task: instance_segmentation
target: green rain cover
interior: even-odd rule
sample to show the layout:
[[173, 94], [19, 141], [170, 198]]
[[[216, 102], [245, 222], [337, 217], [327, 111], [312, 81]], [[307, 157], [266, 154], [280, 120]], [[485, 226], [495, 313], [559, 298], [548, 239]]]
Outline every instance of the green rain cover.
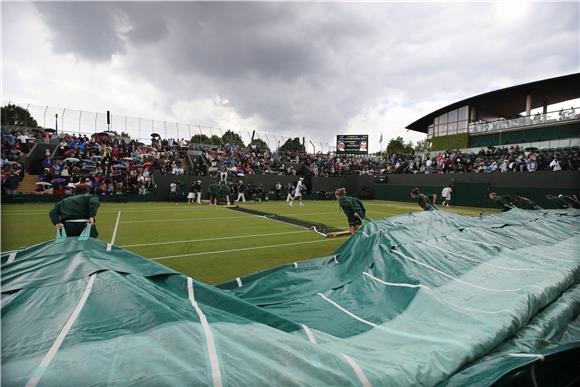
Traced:
[[273, 386], [323, 386], [490, 385], [509, 371], [558, 351], [578, 349], [580, 337], [580, 263], [579, 250], [580, 210], [547, 210], [527, 211], [515, 209], [501, 215], [470, 217], [435, 211], [388, 218], [367, 224], [330, 256], [294, 263], [233, 280], [214, 288], [137, 255], [95, 239], [82, 237], [59, 239], [1, 255], [2, 386], [152, 385]]

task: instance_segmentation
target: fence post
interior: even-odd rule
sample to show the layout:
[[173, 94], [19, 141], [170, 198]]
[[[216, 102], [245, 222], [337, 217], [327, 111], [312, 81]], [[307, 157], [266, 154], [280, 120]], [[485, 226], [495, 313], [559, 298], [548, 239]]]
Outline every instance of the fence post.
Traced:
[[81, 109], [79, 116], [79, 127], [78, 125], [79, 137], [81, 134], [81, 120], [83, 112]]
[[188, 144], [191, 140], [191, 128], [189, 123], [187, 124], [188, 128]]
[[141, 134], [141, 119], [142, 118], [138, 117], [138, 139], [140, 142], [141, 136], [140, 138]]
[[125, 116], [125, 133], [127, 133], [128, 135], [127, 128], [127, 116]]
[[64, 124], [64, 119], [66, 108], [63, 108], [63, 112], [61, 118], [61, 132], [64, 134], [65, 129]]
[[[27, 127], [27, 115], [25, 115], [25, 119], [24, 124], [25, 130]], [[30, 104], [27, 104], [26, 110], [29, 114], [28, 108], [29, 109]]]
[[98, 132], [97, 131], [97, 124], [98, 112], [96, 112], [95, 114], [95, 118], [94, 133]]
[[167, 139], [167, 125], [165, 120], [164, 122], [164, 131], [165, 139]]
[[43, 118], [43, 127], [46, 128], [46, 114], [48, 109], [48, 105], [47, 107], [46, 105]]

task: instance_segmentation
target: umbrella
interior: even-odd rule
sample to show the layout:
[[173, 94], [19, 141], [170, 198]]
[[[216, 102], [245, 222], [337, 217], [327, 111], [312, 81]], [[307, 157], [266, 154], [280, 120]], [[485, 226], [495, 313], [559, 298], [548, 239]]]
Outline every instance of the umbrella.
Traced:
[[80, 159], [72, 157], [71, 157], [64, 159], [64, 162], [70, 162], [75, 163], [80, 161]]
[[133, 165], [133, 168], [141, 168], [144, 166], [141, 164], [137, 164]]
[[160, 137], [160, 135], [156, 133], [152, 133], [151, 136], [152, 137]]
[[91, 169], [83, 168], [78, 171], [83, 174], [86, 173], [91, 173], [92, 171]]
[[83, 160], [84, 163], [89, 164], [94, 164], [95, 162], [95, 161], [87, 159]]
[[535, 151], [539, 149], [535, 147], [529, 147], [524, 149], [526, 150], [524, 151]]
[[53, 133], [57, 131], [56, 130], [51, 128], [46, 128], [45, 127], [44, 132], [49, 132]]
[[61, 184], [66, 182], [66, 179], [64, 178], [56, 178], [50, 181], [52, 182], [50, 183], [55, 184]]
[[151, 166], [154, 164], [150, 162], [146, 162], [142, 164], [144, 165], [142, 166]]
[[112, 165], [114, 166], [111, 168], [123, 169], [127, 168], [123, 165], [119, 164], [116, 165]]
[[104, 158], [101, 156], [93, 156], [92, 155], [91, 160], [95, 161], [97, 160], [101, 160]]
[[52, 186], [52, 184], [47, 182], [38, 182], [34, 184], [37, 184], [35, 185], [51, 186]]
[[134, 161], [135, 158], [131, 157], [126, 157], [124, 158], [123, 159], [123, 160], [130, 161]]

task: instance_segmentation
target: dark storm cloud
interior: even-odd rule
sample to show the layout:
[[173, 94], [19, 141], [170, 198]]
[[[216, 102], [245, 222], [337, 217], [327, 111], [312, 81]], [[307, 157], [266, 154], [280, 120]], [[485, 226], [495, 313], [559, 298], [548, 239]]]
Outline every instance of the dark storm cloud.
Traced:
[[124, 55], [131, 71], [162, 90], [168, 107], [179, 101], [219, 96], [226, 99], [244, 117], [259, 115], [274, 129], [303, 131], [314, 130], [321, 134], [334, 133], [364, 108], [382, 101], [389, 101], [393, 92], [400, 93], [411, 103], [443, 98], [454, 99], [489, 90], [499, 78], [522, 82], [578, 71], [578, 3], [529, 4], [527, 13], [519, 20], [501, 21], [494, 4], [366, 3], [202, 3], [40, 3], [36, 5], [51, 33], [50, 41], [56, 52], [73, 54], [88, 61], [108, 61], [116, 54]]

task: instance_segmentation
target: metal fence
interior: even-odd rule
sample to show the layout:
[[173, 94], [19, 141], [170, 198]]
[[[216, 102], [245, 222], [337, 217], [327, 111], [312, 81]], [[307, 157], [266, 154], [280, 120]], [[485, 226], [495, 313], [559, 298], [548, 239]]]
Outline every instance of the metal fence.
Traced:
[[[110, 130], [120, 133], [125, 132], [132, 138], [145, 143], [149, 142], [153, 133], [157, 133], [163, 138], [185, 139], [189, 140], [195, 135], [215, 136], [222, 137], [225, 132], [229, 130], [240, 135], [245, 144], [249, 144], [252, 138], [253, 129], [235, 129], [215, 127], [190, 123], [164, 121], [141, 117], [135, 117], [110, 113], [110, 127], [107, 123], [107, 112], [97, 112], [49, 106], [43, 106], [31, 104], [24, 104], [12, 101], [1, 101], [2, 107], [11, 104], [25, 108], [41, 127], [57, 129], [61, 133], [91, 135], [95, 133]], [[256, 130], [253, 138], [263, 140], [272, 151], [277, 149], [292, 137], [277, 134], [267, 133]], [[318, 141], [306, 137], [304, 144], [308, 152], [319, 153], [317, 152], [328, 153], [331, 147], [328, 142]], [[28, 128], [33, 125], [24, 123]]]

